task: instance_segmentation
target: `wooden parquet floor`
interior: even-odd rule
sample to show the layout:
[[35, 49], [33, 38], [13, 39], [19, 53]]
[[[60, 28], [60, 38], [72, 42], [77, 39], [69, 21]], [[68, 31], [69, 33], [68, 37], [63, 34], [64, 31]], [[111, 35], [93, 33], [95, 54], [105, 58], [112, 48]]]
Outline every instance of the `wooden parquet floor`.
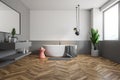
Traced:
[[80, 55], [75, 58], [74, 58], [70, 60], [54, 60], [40, 59], [36, 56], [38, 55], [30, 55], [9, 65], [3, 68], [0, 68], [0, 80], [120, 80], [120, 64], [115, 63], [106, 59], [99, 57], [92, 57], [88, 55]]

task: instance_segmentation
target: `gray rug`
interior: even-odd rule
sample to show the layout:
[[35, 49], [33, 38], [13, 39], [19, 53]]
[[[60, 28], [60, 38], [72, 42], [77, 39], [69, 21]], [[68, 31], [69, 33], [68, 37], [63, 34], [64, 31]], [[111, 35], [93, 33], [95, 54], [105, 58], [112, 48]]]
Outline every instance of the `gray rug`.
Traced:
[[48, 60], [71, 60], [71, 58], [67, 57], [52, 57], [48, 58]]

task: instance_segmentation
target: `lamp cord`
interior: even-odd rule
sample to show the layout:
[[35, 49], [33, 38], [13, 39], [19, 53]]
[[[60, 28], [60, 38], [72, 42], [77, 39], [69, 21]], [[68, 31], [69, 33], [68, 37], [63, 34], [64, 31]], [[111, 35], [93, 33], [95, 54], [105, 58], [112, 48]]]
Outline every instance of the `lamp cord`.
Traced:
[[79, 6], [80, 6], [79, 4], [76, 8], [76, 27], [79, 31], [80, 22], [79, 15], [80, 17], [79, 12], [79, 8], [80, 10]]

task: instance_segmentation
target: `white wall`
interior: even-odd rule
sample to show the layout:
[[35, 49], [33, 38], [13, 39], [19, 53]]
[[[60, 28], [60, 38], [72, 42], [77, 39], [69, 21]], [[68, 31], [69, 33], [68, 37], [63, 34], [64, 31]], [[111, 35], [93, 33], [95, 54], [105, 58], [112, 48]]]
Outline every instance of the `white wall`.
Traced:
[[98, 29], [100, 36], [100, 40], [103, 40], [103, 15], [101, 11], [100, 12], [99, 8], [95, 8], [91, 9], [91, 27], [95, 29]]
[[75, 27], [76, 23], [76, 18], [75, 11], [64, 11], [60, 10], [62, 11], [30, 11], [30, 39], [35, 41], [42, 40], [87, 40], [89, 39], [88, 34], [89, 36], [90, 19], [90, 11], [85, 10], [80, 11], [80, 36], [76, 36], [74, 33], [73, 28]]

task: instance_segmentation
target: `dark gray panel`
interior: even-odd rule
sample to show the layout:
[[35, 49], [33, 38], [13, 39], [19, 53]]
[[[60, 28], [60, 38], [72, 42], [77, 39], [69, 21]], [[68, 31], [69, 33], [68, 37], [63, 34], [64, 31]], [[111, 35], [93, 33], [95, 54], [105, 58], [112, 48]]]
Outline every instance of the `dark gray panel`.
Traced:
[[107, 58], [116, 62], [120, 63], [120, 41], [104, 41], [100, 42], [100, 50], [101, 56]]
[[28, 53], [24, 53], [26, 54], [20, 53], [18, 53], [13, 55], [7, 56], [1, 60], [18, 60], [32, 53], [30, 52]]
[[15, 47], [15, 44], [13, 43], [0, 43], [0, 49], [3, 49], [8, 50], [13, 49], [14, 51]]
[[90, 41], [32, 41], [32, 44], [31, 51], [35, 52], [33, 53], [38, 53], [39, 48], [42, 47], [42, 46], [47, 44], [48, 46], [48, 44], [51, 45], [49, 44], [54, 45], [59, 45], [59, 43], [62, 45], [77, 45], [77, 53], [80, 54], [85, 53], [86, 54], [90, 54], [90, 48], [91, 44], [90, 46]]
[[78, 47], [78, 51], [79, 53], [90, 54], [91, 50], [91, 45], [90, 41], [79, 41], [77, 45]]
[[4, 51], [0, 51], [0, 58], [4, 58], [4, 57], [12, 55], [16, 53], [16, 51], [14, 50], [6, 50]]

